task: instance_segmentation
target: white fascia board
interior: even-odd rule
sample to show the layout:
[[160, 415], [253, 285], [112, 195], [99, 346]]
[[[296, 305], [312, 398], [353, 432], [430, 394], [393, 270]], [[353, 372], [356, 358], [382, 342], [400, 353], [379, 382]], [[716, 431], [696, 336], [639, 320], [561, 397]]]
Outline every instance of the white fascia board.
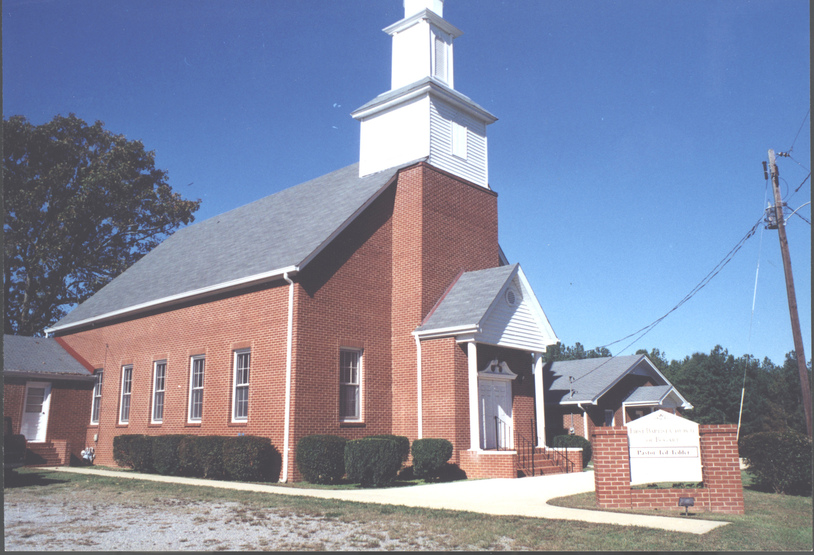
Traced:
[[522, 267], [518, 266], [517, 276], [524, 290], [524, 295], [528, 294], [528, 298], [532, 300], [530, 304], [533, 312], [553, 342], [549, 345], [553, 345], [560, 342], [555, 333], [541, 305], [529, 283], [522, 269]]
[[422, 340], [446, 337], [455, 336], [457, 341], [460, 336], [468, 335], [468, 338], [463, 341], [471, 340], [470, 336], [474, 337], [474, 335], [480, 333], [481, 330], [477, 324], [471, 324], [469, 325], [443, 328], [420, 331], [413, 331], [412, 334]]
[[[297, 271], [301, 270], [321, 252], [366, 209], [390, 186], [397, 180], [399, 172], [397, 171], [394, 175], [346, 220], [324, 241], [310, 254], [296, 266]], [[403, 166], [406, 168], [413, 164], [425, 160], [422, 158]]]
[[88, 373], [87, 375], [77, 374], [68, 374], [48, 373], [29, 371], [3, 370], [4, 378], [17, 378], [51, 382], [56, 381], [95, 381], [96, 377], [92, 374]]
[[592, 399], [586, 400], [577, 400], [561, 401], [557, 403], [551, 403], [558, 405], [579, 405], [589, 403], [592, 405], [598, 405], [598, 397]]
[[440, 84], [433, 78], [429, 78], [417, 82], [399, 95], [382, 99], [380, 103], [376, 103], [375, 98], [372, 104], [350, 113], [353, 118], [362, 121], [381, 112], [385, 111], [427, 94], [435, 97], [457, 109], [467, 113], [476, 119], [482, 121], [488, 125], [497, 121], [497, 117], [476, 105], [470, 100], [456, 91]]
[[464, 32], [457, 28], [435, 13], [430, 10], [425, 8], [424, 10], [409, 17], [401, 20], [383, 29], [384, 32], [391, 36], [407, 29], [422, 20], [427, 20], [444, 32], [450, 35], [454, 39], [462, 35]]
[[290, 276], [298, 274], [299, 266], [291, 266], [245, 277], [161, 298], [130, 306], [126, 308], [113, 311], [65, 325], [45, 329], [46, 336], [50, 336], [54, 333], [126, 315], [133, 315], [151, 309], [207, 296], [213, 294], [227, 291], [276, 279], [282, 279], [286, 272]]

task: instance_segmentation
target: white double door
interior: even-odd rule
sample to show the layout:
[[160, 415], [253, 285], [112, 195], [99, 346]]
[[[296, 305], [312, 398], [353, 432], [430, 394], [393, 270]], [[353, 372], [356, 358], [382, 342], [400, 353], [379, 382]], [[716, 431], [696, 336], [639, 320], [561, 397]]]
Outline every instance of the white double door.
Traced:
[[479, 405], [481, 434], [480, 445], [481, 449], [513, 449], [511, 381], [505, 380], [479, 379]]
[[51, 382], [35, 382], [31, 381], [26, 384], [25, 396], [20, 433], [23, 434], [28, 442], [45, 442], [46, 440], [49, 406], [50, 406]]

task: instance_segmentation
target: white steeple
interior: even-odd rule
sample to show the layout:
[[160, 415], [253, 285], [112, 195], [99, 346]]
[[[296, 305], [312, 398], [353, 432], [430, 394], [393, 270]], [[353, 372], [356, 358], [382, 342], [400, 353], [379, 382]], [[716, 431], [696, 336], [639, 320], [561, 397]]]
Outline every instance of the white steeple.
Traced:
[[486, 126], [497, 120], [494, 116], [454, 89], [453, 40], [463, 33], [442, 18], [444, 0], [404, 0], [405, 18], [384, 29], [392, 38], [392, 60], [391, 89], [353, 112], [352, 116], [361, 122], [360, 176], [368, 175], [412, 160], [425, 159], [432, 165], [488, 188]]

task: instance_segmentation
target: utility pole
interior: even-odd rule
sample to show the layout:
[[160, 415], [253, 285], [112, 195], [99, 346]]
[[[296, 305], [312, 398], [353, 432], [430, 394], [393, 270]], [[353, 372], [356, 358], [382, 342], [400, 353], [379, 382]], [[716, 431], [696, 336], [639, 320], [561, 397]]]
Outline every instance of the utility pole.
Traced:
[[[806, 421], [807, 435], [812, 438], [812, 406], [809, 380], [801, 333], [788, 245], [785, 229], [785, 225], [783, 213], [783, 207], [779, 187], [779, 179], [774, 150], [768, 149], [769, 163], [772, 179], [778, 235], [783, 263], [794, 345], [802, 391], [802, 399]], [[788, 154], [780, 152], [778, 156], [788, 156]]]

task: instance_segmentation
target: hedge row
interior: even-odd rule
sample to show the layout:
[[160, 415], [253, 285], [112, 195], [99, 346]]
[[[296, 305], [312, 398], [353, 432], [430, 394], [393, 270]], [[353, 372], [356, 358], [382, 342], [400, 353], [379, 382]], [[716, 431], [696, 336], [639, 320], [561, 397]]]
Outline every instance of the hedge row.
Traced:
[[755, 479], [757, 487], [778, 493], [809, 496], [812, 491], [812, 439], [804, 435], [793, 431], [785, 432], [761, 432], [742, 437], [739, 443], [739, 452], [748, 464], [747, 470]]
[[239, 481], [278, 481], [282, 463], [280, 454], [268, 438], [241, 435], [236, 437], [216, 436], [173, 435], [152, 436], [136, 434], [123, 434], [115, 437], [113, 443], [114, 460], [121, 466], [128, 467], [140, 472]]
[[[345, 476], [350, 482], [368, 486], [381, 487], [392, 483], [396, 478], [403, 462], [407, 460], [410, 453], [410, 443], [408, 437], [389, 435], [377, 435], [355, 440], [348, 440], [334, 435], [311, 435], [303, 438], [298, 442], [296, 459], [298, 467], [305, 480], [312, 483], [325, 484], [336, 483]], [[412, 446], [414, 476], [428, 480], [438, 479], [445, 470], [452, 453], [452, 443], [443, 439], [421, 439], [414, 442]]]

